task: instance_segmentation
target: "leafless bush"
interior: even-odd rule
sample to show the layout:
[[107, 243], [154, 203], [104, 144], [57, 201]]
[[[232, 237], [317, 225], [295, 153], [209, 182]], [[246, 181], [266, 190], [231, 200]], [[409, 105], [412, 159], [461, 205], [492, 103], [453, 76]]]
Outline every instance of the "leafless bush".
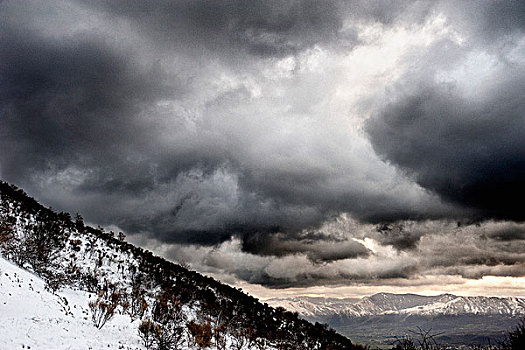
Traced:
[[161, 331], [160, 327], [151, 320], [147, 319], [142, 321], [139, 327], [139, 336], [142, 340], [146, 349], [152, 349], [153, 346]]
[[201, 324], [192, 322], [188, 325], [188, 329], [193, 338], [194, 343], [201, 349], [205, 348], [211, 345], [212, 335], [212, 328], [210, 324], [206, 322]]
[[100, 329], [105, 325], [107, 321], [111, 319], [114, 315], [116, 308], [118, 307], [121, 296], [121, 294], [117, 292], [110, 293], [106, 291], [100, 291], [97, 299], [88, 303], [89, 307], [91, 311], [92, 320], [95, 326]]

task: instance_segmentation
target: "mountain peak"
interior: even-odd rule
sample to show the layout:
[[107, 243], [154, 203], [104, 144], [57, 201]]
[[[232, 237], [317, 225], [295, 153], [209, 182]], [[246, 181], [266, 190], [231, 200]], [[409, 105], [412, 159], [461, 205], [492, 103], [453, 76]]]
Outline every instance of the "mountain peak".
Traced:
[[402, 294], [384, 293], [377, 293], [358, 300], [341, 300], [336, 304], [328, 302], [322, 299], [311, 299], [302, 303], [292, 300], [280, 299], [280, 305], [286, 308], [297, 312], [306, 319], [317, 322], [326, 323], [345, 334], [357, 336], [360, 341], [375, 342], [381, 339], [382, 344], [391, 344], [392, 335], [404, 334], [419, 327], [426, 330], [431, 329], [437, 333], [444, 333], [447, 337], [444, 341], [455, 341], [455, 344], [475, 343], [479, 345], [489, 337], [497, 340], [505, 329], [512, 328], [521, 317], [525, 316], [525, 298], [508, 297], [504, 298], [479, 296], [475, 297], [468, 297], [458, 296], [448, 293], [432, 296], [427, 296], [409, 293]]

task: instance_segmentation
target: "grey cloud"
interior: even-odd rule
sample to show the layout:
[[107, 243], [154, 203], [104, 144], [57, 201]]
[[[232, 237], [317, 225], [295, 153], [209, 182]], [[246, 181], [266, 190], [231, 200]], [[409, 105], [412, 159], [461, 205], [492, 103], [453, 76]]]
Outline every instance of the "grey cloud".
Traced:
[[502, 48], [514, 40], [516, 36], [522, 34], [525, 27], [525, 6], [522, 1], [515, 0], [497, 2], [491, 1], [467, 1], [463, 2], [449, 1], [443, 1], [436, 6], [437, 10], [446, 13], [447, 21], [458, 28], [462, 33], [467, 34], [469, 40], [473, 43], [480, 44], [484, 46]]
[[352, 240], [336, 239], [329, 237], [310, 233], [293, 235], [291, 234], [276, 233], [272, 234], [253, 234], [245, 235], [242, 240], [242, 250], [249, 253], [267, 256], [281, 256], [293, 254], [305, 254], [312, 261], [316, 263], [333, 261], [345, 259], [351, 259], [359, 257], [365, 257], [369, 255], [370, 251], [360, 243]]
[[377, 232], [381, 234], [378, 237], [380, 244], [391, 245], [399, 250], [403, 250], [412, 249], [416, 248], [421, 236], [425, 234], [425, 232], [416, 230], [406, 229], [404, 225], [400, 223], [390, 223], [386, 224], [382, 224], [377, 226]]
[[237, 50], [264, 57], [279, 56], [293, 54], [317, 44], [322, 44], [335, 39], [342, 25], [341, 5], [339, 1], [248, 1], [233, 0], [217, 2], [179, 0], [181, 1], [159, 1], [146, 3], [141, 1], [99, 1], [95, 3], [106, 12], [110, 12], [113, 16], [127, 19], [144, 28], [147, 34], [155, 40], [162, 40], [175, 48], [180, 47], [184, 48], [218, 50], [226, 54], [229, 49]]
[[450, 200], [468, 207], [476, 208], [482, 216], [520, 220], [525, 220], [523, 212], [516, 204], [525, 194], [525, 160], [523, 135], [525, 131], [525, 124], [522, 116], [524, 105], [520, 93], [525, 87], [525, 71], [520, 67], [503, 69], [495, 74], [496, 84], [490, 88], [486, 99], [481, 101], [464, 97], [452, 87], [428, 83], [403, 93], [368, 122], [367, 129], [375, 149], [389, 160], [413, 174], [418, 183]]
[[[246, 53], [259, 57], [270, 58], [296, 54], [315, 46], [328, 47], [334, 49], [349, 49], [361, 43], [355, 24], [370, 23], [376, 22], [391, 25], [400, 22], [410, 25], [423, 23], [431, 14], [436, 5], [433, 1], [406, 1], [402, 3], [396, 2], [354, 0], [350, 1], [333, 0], [321, 1], [306, 0], [294, 1], [277, 1], [273, 0], [255, 1], [232, 0], [217, 2], [181, 0], [173, 1], [163, 0], [154, 2], [130, 1], [96, 1], [94, 6], [105, 15], [109, 14], [121, 20], [130, 21], [151, 39], [162, 43], [174, 50], [194, 50], [200, 54], [204, 51], [219, 52], [216, 58], [226, 57], [236, 63], [247, 59]], [[88, 2], [92, 7], [94, 2]]]
[[410, 25], [422, 24], [430, 16], [435, 9], [437, 2], [424, 0], [406, 1], [401, 2], [395, 1], [368, 0], [359, 0], [349, 3], [350, 11], [355, 18], [366, 19], [388, 25], [392, 25], [399, 22]]
[[[81, 9], [98, 18], [98, 27], [81, 26], [73, 33], [66, 32], [56, 17], [59, 11], [48, 11], [58, 23], [50, 25], [45, 11], [33, 11], [27, 3], [4, 3], [0, 58], [2, 102], [2, 148], [10, 151], [0, 154], [2, 176], [60, 210], [79, 211], [90, 221], [106, 225], [115, 224], [130, 233], [149, 233], [168, 242], [213, 245], [235, 236], [244, 237], [278, 233], [297, 233], [308, 227], [315, 227], [342, 211], [348, 211], [365, 220], [397, 219], [425, 215], [439, 218], [452, 210], [401, 176], [375, 156], [365, 140], [340, 129], [338, 122], [321, 120], [321, 114], [305, 119], [303, 107], [288, 109], [288, 100], [271, 94], [257, 98], [243, 74], [215, 62], [214, 58], [228, 54], [221, 50], [214, 53], [204, 67], [196, 66], [184, 53], [192, 48], [169, 47], [169, 59], [161, 48], [167, 38], [156, 38], [155, 31], [161, 31], [172, 40], [189, 40], [193, 44], [212, 42], [230, 48], [236, 48], [232, 35], [244, 35], [248, 32], [274, 33], [295, 51], [326, 40], [341, 24], [336, 3], [248, 4], [237, 2], [212, 5], [196, 2], [124, 3], [97, 3], [94, 9], [85, 6]], [[312, 260], [327, 260], [367, 253], [356, 243], [337, 250], [328, 243], [321, 249], [305, 243], [298, 243], [300, 252], [312, 248]], [[145, 39], [136, 33], [125, 37], [115, 17], [127, 18], [138, 32], [142, 30], [152, 36]], [[251, 78], [268, 91], [275, 78], [267, 78], [255, 69]], [[322, 73], [308, 80], [306, 87], [328, 80]], [[216, 84], [223, 75], [231, 75], [232, 86]], [[159, 57], [139, 48], [142, 43], [158, 50]], [[323, 102], [309, 97], [314, 94], [305, 95], [306, 104]], [[20, 21], [21, 12], [35, 21]], [[293, 97], [304, 104], [299, 90]], [[275, 247], [291, 254], [294, 248]], [[207, 35], [216, 31], [222, 40]], [[271, 43], [278, 52], [280, 43]], [[261, 64], [248, 61], [245, 66]], [[302, 128], [296, 126], [309, 118]], [[390, 190], [381, 190], [385, 182]], [[179, 64], [188, 70], [175, 69]], [[266, 68], [274, 68], [274, 60]]]
[[420, 60], [421, 64], [408, 71], [402, 79], [391, 86], [388, 95], [388, 103], [380, 107], [368, 121], [366, 128], [375, 150], [387, 160], [401, 167], [422, 186], [438, 194], [443, 198], [465, 207], [475, 209], [477, 218], [499, 218], [523, 221], [525, 217], [516, 204], [525, 193], [525, 184], [523, 180], [525, 173], [525, 145], [521, 136], [524, 132], [523, 103], [520, 93], [524, 88], [525, 76], [521, 38], [524, 30], [524, 5], [517, 0], [502, 3], [486, 2], [440, 2], [435, 9], [446, 14], [447, 25], [458, 33], [461, 41], [441, 40], [430, 47], [422, 54], [406, 57]]
[[[0, 6], [0, 148], [1, 177], [60, 210], [78, 211], [95, 224], [116, 225], [134, 236], [143, 235], [180, 248], [171, 252], [195, 260], [190, 248], [206, 255], [204, 260], [194, 261], [201, 269], [231, 273], [236, 278], [274, 286], [358, 283], [388, 279], [413, 279], [425, 271], [452, 269], [459, 260], [465, 274], [491, 270], [498, 274], [521, 264], [522, 226], [505, 223], [478, 236], [493, 245], [466, 247], [464, 260], [458, 259], [461, 250], [452, 250], [433, 260], [422, 258], [424, 250], [439, 244], [429, 239], [446, 226], [445, 238], [462, 244], [451, 232], [456, 220], [496, 218], [523, 220], [523, 214], [510, 201], [523, 197], [523, 103], [520, 95], [525, 79], [518, 39], [523, 24], [512, 8], [464, 7], [455, 18], [450, 3], [421, 1], [399, 3], [376, 1], [211, 2], [197, 1], [125, 1], [69, 2], [67, 9], [55, 2], [1, 2]], [[373, 147], [348, 115], [355, 106], [329, 104], [353, 81], [337, 84], [343, 69], [335, 61], [350, 59], [349, 49], [361, 45], [359, 27], [380, 23], [387, 33], [390, 29], [422, 29], [439, 10], [467, 41], [464, 45], [447, 38], [407, 53], [400, 79], [388, 86], [387, 105], [373, 95], [367, 131]], [[479, 94], [469, 95], [450, 79], [478, 52], [496, 56]], [[348, 213], [357, 223], [335, 233], [327, 225], [343, 213]], [[366, 237], [378, 243], [380, 252], [374, 252], [362, 241]], [[483, 20], [477, 25], [467, 17], [470, 10]], [[473, 224], [458, 230], [472, 238]], [[501, 30], [494, 27], [492, 16], [501, 17]], [[488, 45], [489, 39], [507, 48], [498, 54], [498, 45]], [[254, 263], [248, 267], [237, 262], [245, 258]], [[237, 248], [223, 248], [235, 240]]]
[[[432, 221], [418, 222], [409, 221], [397, 223], [407, 231], [420, 232], [420, 236], [417, 246], [397, 251], [396, 242], [390, 243], [384, 242], [365, 255], [343, 257], [324, 261], [311, 259], [316, 246], [321, 247], [327, 242], [316, 241], [313, 245], [313, 249], [295, 249], [292, 255], [282, 254], [267, 255], [259, 252], [249, 253], [242, 247], [243, 241], [226, 242], [213, 248], [202, 248], [179, 247], [168, 256], [190, 256], [190, 261], [196, 268], [210, 273], [227, 274], [248, 282], [261, 284], [273, 288], [304, 287], [326, 285], [393, 285], [416, 286], [447, 280], [458, 282], [462, 278], [478, 279], [488, 275], [497, 276], [522, 276], [525, 263], [525, 240], [502, 241], [495, 234], [515, 225], [511, 222], [493, 221], [459, 225], [455, 222]], [[332, 225], [333, 235], [324, 239], [340, 242], [343, 236], [364, 238], [372, 239], [379, 244], [381, 236], [373, 225], [359, 226], [360, 232], [344, 232], [342, 237], [335, 234], [336, 228]], [[341, 220], [339, 228], [353, 227], [353, 224]], [[198, 248], [199, 253], [184, 253]], [[262, 245], [270, 247], [276, 243], [272, 242]], [[301, 247], [305, 242], [298, 241], [297, 247]], [[268, 254], [273, 250], [268, 248]]]
[[142, 129], [136, 118], [149, 103], [162, 98], [167, 92], [162, 80], [162, 72], [156, 71], [154, 67], [147, 71], [141, 71], [121, 54], [114, 51], [98, 38], [84, 36], [63, 40], [50, 40], [35, 33], [11, 30], [7, 28], [0, 33], [1, 47], [0, 59], [1, 65], [0, 90], [3, 97], [1, 107], [4, 128], [2, 134], [3, 149], [8, 150], [2, 154], [2, 167], [4, 176], [21, 179], [30, 167], [32, 171], [50, 168], [64, 169], [71, 161], [101, 169], [114, 162], [125, 162], [125, 157], [119, 154], [121, 147], [129, 147], [130, 153], [145, 145], [144, 140], [133, 140]]
[[497, 240], [504, 241], [516, 241], [525, 239], [525, 228], [523, 224], [509, 223], [511, 224], [503, 225], [500, 227], [495, 228], [493, 231], [488, 234], [490, 238]]

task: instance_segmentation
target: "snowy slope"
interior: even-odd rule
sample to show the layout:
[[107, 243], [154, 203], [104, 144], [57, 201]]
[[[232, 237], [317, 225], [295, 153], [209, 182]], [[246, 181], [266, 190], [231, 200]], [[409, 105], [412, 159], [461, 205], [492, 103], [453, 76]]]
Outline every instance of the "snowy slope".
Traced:
[[281, 307], [292, 312], [296, 312], [302, 316], [305, 317], [327, 316], [332, 315], [337, 312], [341, 312], [358, 301], [360, 299], [348, 298], [333, 298], [311, 297], [294, 297], [292, 298], [275, 298], [266, 300], [266, 302], [275, 307]]
[[[96, 328], [92, 322], [88, 302], [97, 296], [93, 293], [89, 293], [79, 290], [65, 288], [54, 294], [46, 289], [44, 281], [35, 275], [11, 263], [0, 257], [0, 349], [4, 350], [13, 349], [57, 350], [94, 349], [107, 349], [140, 350], [145, 349], [139, 336], [137, 330], [140, 320], [130, 321], [130, 316], [117, 314], [101, 329]], [[234, 341], [230, 336], [225, 338], [226, 349], [232, 348]], [[194, 350], [198, 347], [184, 346], [180, 350]], [[192, 309], [185, 312], [191, 313]], [[275, 349], [268, 346], [269, 350]]]
[[[123, 237], [84, 225], [82, 218], [78, 216], [74, 221], [68, 213], [57, 213], [43, 206], [15, 187], [0, 180], [0, 349], [144, 349], [142, 342], [146, 341], [152, 349], [168, 346], [182, 350], [207, 349], [239, 349], [243, 350], [272, 349], [292, 346], [299, 349], [318, 350], [329, 348], [353, 350], [357, 348], [350, 340], [321, 324], [312, 325], [294, 314], [274, 309], [252, 297], [210, 278], [165, 260], [126, 242]], [[99, 322], [105, 316], [110, 316], [107, 323]]]
[[45, 289], [45, 282], [31, 273], [0, 258], [0, 334], [0, 349], [83, 349], [143, 349], [136, 330], [139, 325], [131, 325], [129, 316], [117, 315], [101, 329], [97, 329], [91, 320], [87, 302], [94, 296], [86, 292], [66, 288], [54, 294]]

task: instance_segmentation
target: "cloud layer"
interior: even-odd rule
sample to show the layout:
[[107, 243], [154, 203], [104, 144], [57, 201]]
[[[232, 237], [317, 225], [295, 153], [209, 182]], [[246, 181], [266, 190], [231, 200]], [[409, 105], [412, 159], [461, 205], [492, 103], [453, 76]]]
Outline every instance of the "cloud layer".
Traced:
[[[81, 213], [91, 223], [117, 226], [146, 245], [157, 244], [176, 260], [193, 249], [206, 256], [192, 261], [199, 268], [274, 287], [407, 280], [432, 272], [477, 278], [485, 274], [519, 275], [521, 255], [504, 247], [509, 242], [521, 245], [523, 211], [514, 203], [524, 197], [525, 157], [523, 103], [520, 93], [525, 87], [523, 6], [519, 1], [500, 3], [412, 1], [401, 6], [378, 1], [226, 1], [218, 3], [179, 0], [145, 3], [141, 1], [5, 1], [0, 3], [0, 175], [55, 208]], [[460, 236], [482, 238], [491, 244], [473, 247], [463, 259], [440, 252], [443, 262], [423, 258], [449, 239], [461, 246]], [[253, 262], [254, 268], [226, 268], [229, 260], [235, 267], [245, 260]], [[278, 268], [296, 266], [291, 273]], [[451, 229], [459, 221], [459, 233]]]
[[[308, 235], [298, 239], [300, 243], [292, 245], [285, 237], [273, 237], [271, 243], [266, 242], [265, 247], [275, 247], [279, 244], [291, 246], [295, 249], [279, 256], [247, 252], [242, 242], [236, 239], [214, 247], [176, 246], [150, 242], [152, 248], [169, 258], [185, 262], [200, 270], [220, 276], [231, 274], [235, 278], [273, 288], [358, 285], [411, 287], [421, 289], [429, 285], [465, 284], [468, 279], [480, 279], [486, 276], [501, 276], [522, 277], [525, 264], [524, 225], [510, 222], [488, 221], [482, 224], [460, 224], [456, 222], [430, 221], [407, 221], [390, 228], [362, 224], [344, 216], [322, 226], [319, 234], [325, 236], [324, 241], [318, 238], [313, 240]], [[407, 245], [407, 238], [400, 244], [400, 230], [405, 237], [412, 237], [412, 242]], [[282, 247], [270, 252], [282, 251]], [[322, 252], [323, 258], [315, 253]]]

